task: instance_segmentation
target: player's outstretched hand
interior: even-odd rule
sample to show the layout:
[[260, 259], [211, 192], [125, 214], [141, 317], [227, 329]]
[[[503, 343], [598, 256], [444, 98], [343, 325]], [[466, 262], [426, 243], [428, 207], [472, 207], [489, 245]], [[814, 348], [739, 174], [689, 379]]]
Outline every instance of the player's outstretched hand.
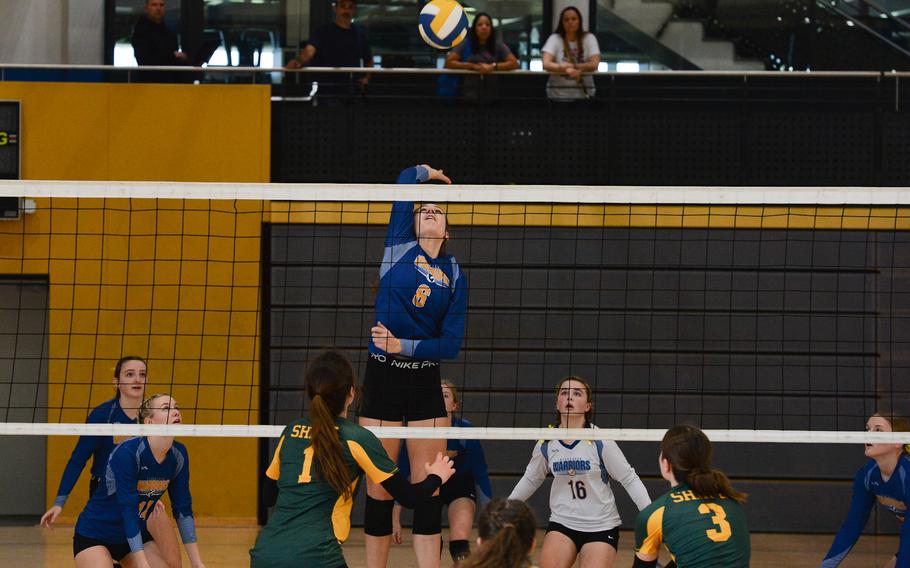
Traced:
[[61, 507], [55, 505], [46, 512], [42, 516], [38, 525], [48, 528], [52, 528], [51, 526], [56, 520], [62, 511]]
[[438, 452], [436, 458], [432, 464], [428, 463], [425, 464], [425, 468], [428, 475], [434, 474], [440, 477], [443, 483], [444, 483], [455, 473], [453, 461], [441, 452]]
[[447, 184], [451, 184], [452, 182], [443, 172], [443, 170], [438, 170], [432, 167], [427, 164], [421, 164], [422, 167], [426, 168], [428, 172], [428, 180], [437, 180], [442, 181]]

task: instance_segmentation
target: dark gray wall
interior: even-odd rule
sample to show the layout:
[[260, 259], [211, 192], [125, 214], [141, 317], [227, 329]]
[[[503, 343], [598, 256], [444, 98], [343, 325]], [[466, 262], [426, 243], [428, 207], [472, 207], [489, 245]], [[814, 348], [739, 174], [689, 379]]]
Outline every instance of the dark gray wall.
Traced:
[[272, 182], [338, 182], [389, 183], [402, 165], [418, 159], [444, 169], [457, 183], [496, 184], [827, 186], [910, 185], [910, 161], [905, 158], [910, 141], [910, 95], [895, 75], [833, 76], [782, 74], [761, 76], [699, 74], [690, 76], [628, 73], [597, 77], [597, 97], [590, 106], [571, 108], [546, 103], [545, 76], [499, 76], [502, 100], [498, 105], [449, 105], [436, 97], [436, 77], [373, 76], [368, 96], [345, 105], [312, 105], [289, 101], [272, 103]]
[[[878, 397], [900, 405], [908, 402], [907, 382], [891, 381], [904, 367], [910, 330], [907, 324], [910, 243], [904, 233], [843, 231], [521, 228], [457, 227], [450, 247], [467, 273], [470, 286], [467, 334], [458, 360], [443, 363], [443, 374], [461, 386], [463, 415], [479, 425], [537, 427], [553, 419], [553, 386], [564, 375], [579, 374], [595, 388], [596, 423], [602, 427], [663, 428], [688, 420], [705, 428], [861, 430]], [[307, 354], [330, 344], [346, 350], [362, 372], [372, 314], [371, 285], [377, 274], [385, 227], [272, 225], [269, 273], [269, 410], [273, 424], [287, 423], [306, 409], [300, 383]], [[755, 531], [834, 531], [846, 514], [852, 476], [864, 460], [861, 447], [836, 445], [717, 444], [716, 462], [753, 496], [747, 511]], [[532, 442], [487, 442], [485, 446], [497, 493], [505, 495], [526, 466]], [[655, 493], [665, 486], [657, 481], [656, 444], [626, 443], [622, 448]], [[634, 519], [628, 497], [619, 497], [627, 524]], [[534, 499], [545, 518], [547, 493], [543, 488]]]
[[[15, 280], [0, 280], [0, 421], [9, 422], [43, 423], [47, 421], [47, 309], [48, 289], [46, 281]], [[45, 511], [46, 442], [45, 436], [0, 436], [0, 455], [13, 457], [0, 461], [0, 487], [16, 489], [0, 491], [0, 516], [17, 516], [38, 517]]]

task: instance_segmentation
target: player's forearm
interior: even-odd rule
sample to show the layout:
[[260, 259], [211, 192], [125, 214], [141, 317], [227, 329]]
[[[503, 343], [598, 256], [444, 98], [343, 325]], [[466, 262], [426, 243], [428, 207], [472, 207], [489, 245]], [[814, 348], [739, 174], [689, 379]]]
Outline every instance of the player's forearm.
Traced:
[[636, 474], [634, 480], [629, 483], [624, 484], [625, 489], [640, 511], [648, 506], [651, 502], [650, 496], [648, 494], [647, 490], [641, 480]]
[[194, 568], [198, 568], [204, 566], [198, 546], [196, 542], [186, 543], [185, 542], [184, 546], [191, 565]]
[[144, 550], [140, 550], [132, 552], [132, 565], [138, 568], [151, 568], [147, 557]]
[[441, 338], [418, 340], [402, 340], [402, 354], [415, 359], [426, 360], [435, 360], [456, 359], [459, 353], [461, 346], [461, 340], [456, 337], [441, 337]]
[[393, 496], [398, 503], [405, 507], [413, 509], [416, 505], [431, 497], [436, 490], [442, 485], [442, 481], [440, 477], [434, 474], [430, 474], [422, 481], [416, 484], [412, 484], [398, 472], [381, 483], [382, 487]]
[[97, 445], [97, 440], [93, 437], [82, 436], [77, 443], [66, 465], [58, 487], [57, 496], [54, 504], [58, 506], [63, 507], [68, 497], [75, 485], [88, 460], [92, 455]]
[[527, 473], [519, 480], [509, 496], [510, 499], [525, 501], [533, 495], [544, 479], [531, 478]]

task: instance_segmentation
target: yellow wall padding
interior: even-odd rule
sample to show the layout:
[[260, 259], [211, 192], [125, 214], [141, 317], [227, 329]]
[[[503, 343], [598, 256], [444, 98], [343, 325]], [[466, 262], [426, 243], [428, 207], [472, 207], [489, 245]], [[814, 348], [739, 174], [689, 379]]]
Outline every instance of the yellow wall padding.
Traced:
[[[136, 354], [149, 358], [149, 393], [167, 389], [185, 410], [185, 420], [200, 423], [257, 423], [258, 415], [260, 277], [259, 262], [263, 202], [121, 200], [116, 199], [40, 199], [37, 212], [19, 221], [0, 223], [0, 274], [46, 274], [49, 279], [49, 421], [82, 422], [91, 408], [113, 396], [112, 365], [123, 354]], [[0, 99], [22, 101], [21, 144], [23, 177], [27, 179], [269, 182], [270, 162], [270, 87], [249, 85], [165, 85], [0, 83]], [[192, 439], [183, 440], [189, 449], [196, 516], [254, 523], [256, 511], [257, 443], [252, 439]], [[70, 437], [48, 438], [47, 499], [51, 502], [75, 439]], [[87, 499], [88, 467], [63, 511], [66, 518], [75, 519]]]

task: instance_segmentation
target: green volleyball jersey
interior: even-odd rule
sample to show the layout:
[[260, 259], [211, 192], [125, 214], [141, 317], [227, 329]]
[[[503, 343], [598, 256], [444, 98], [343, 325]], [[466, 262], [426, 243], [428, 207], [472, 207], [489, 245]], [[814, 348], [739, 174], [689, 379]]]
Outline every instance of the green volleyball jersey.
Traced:
[[[314, 466], [313, 449], [310, 438], [310, 423], [308, 418], [302, 418], [286, 426], [266, 475], [278, 482], [278, 499], [272, 515], [260, 534], [254, 548], [250, 551], [253, 568], [261, 567], [342, 566], [344, 559], [340, 545], [349, 536], [352, 499], [345, 499], [326, 481], [318, 474], [319, 468]], [[345, 419], [337, 419], [337, 426], [350, 473], [352, 494], [364, 472], [375, 483], [382, 483], [397, 471], [397, 466], [390, 459], [378, 439], [369, 431]]]
[[732, 499], [723, 498], [707, 499], [698, 497], [686, 484], [682, 484], [656, 499], [638, 514], [635, 531], [635, 551], [650, 555], [659, 554], [660, 544], [664, 544], [680, 568], [745, 568], [749, 566], [750, 550], [750, 541], [745, 515], [740, 503]]

